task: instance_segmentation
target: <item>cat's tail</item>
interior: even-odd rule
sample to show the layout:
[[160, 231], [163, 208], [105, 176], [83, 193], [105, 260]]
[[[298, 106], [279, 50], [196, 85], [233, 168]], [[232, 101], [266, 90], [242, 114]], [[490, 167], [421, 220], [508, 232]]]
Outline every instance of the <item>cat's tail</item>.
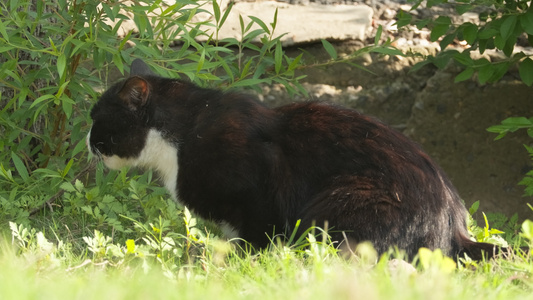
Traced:
[[459, 236], [456, 236], [456, 242], [458, 243], [459, 249], [457, 256], [458, 258], [465, 257], [465, 254], [470, 258], [474, 260], [480, 261], [484, 259], [488, 260], [492, 258], [498, 254], [507, 252], [509, 250], [507, 248], [498, 246], [490, 243], [476, 242], [471, 240], [467, 237], [462, 234], [463, 233], [458, 233]]
[[476, 242], [470, 240], [466, 238], [465, 240], [462, 240], [462, 248], [456, 256], [460, 258], [465, 256], [465, 253], [469, 257], [474, 260], [480, 261], [484, 259], [488, 260], [492, 258], [497, 255], [501, 255], [504, 257], [510, 257], [518, 253], [522, 253], [519, 255], [531, 255], [531, 248], [527, 247], [521, 247], [515, 248], [503, 247], [496, 245], [488, 243]]

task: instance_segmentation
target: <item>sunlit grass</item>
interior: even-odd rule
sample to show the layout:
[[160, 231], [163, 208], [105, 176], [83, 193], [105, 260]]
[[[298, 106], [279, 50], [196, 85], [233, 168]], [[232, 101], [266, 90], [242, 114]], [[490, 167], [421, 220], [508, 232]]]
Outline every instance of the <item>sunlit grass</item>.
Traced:
[[437, 252], [426, 252], [432, 259], [424, 266], [420, 265], [415, 269], [403, 262], [396, 260], [400, 267], [395, 267], [388, 256], [372, 262], [372, 255], [363, 255], [357, 258], [345, 259], [340, 257], [330, 245], [316, 242], [310, 235], [308, 248], [292, 248], [277, 246], [267, 251], [252, 254], [228, 249], [228, 245], [220, 241], [213, 241], [189, 261], [175, 264], [170, 268], [155, 257], [150, 258], [137, 256], [129, 260], [114, 260], [89, 254], [79, 256], [65, 250], [59, 251], [57, 244], [52, 251], [39, 247], [25, 251], [6, 240], [0, 247], [0, 299], [326, 299], [455, 299], [533, 299], [532, 259], [527, 256], [518, 256], [456, 268], [450, 268], [449, 260]]

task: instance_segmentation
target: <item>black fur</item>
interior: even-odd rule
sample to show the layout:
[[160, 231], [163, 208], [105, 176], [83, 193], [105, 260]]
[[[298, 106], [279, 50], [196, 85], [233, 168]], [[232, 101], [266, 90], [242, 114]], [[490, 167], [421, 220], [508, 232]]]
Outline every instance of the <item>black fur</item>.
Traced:
[[313, 102], [291, 104], [273, 109], [267, 108], [250, 96], [200, 88], [188, 82], [155, 76], [142, 61], [136, 61], [132, 67], [132, 76], [109, 89], [93, 109], [91, 115], [94, 122], [90, 137], [90, 148], [102, 154], [133, 158], [144, 148], [148, 131], [154, 129], [163, 134], [164, 139], [178, 148], [177, 196], [180, 201], [202, 217], [229, 223], [239, 231], [241, 237], [257, 246], [266, 246], [272, 233], [290, 233], [298, 219], [302, 219], [301, 228], [306, 229], [314, 223], [321, 227], [327, 220], [332, 239], [341, 242], [344, 234], [353, 242], [371, 241], [380, 254], [395, 246], [405, 250], [411, 259], [420, 247], [437, 248], [454, 257], [466, 253], [474, 259], [492, 255], [495, 245], [471, 242], [466, 228], [466, 211], [455, 189], [443, 172], [418, 146], [403, 135], [374, 119], [335, 105]]

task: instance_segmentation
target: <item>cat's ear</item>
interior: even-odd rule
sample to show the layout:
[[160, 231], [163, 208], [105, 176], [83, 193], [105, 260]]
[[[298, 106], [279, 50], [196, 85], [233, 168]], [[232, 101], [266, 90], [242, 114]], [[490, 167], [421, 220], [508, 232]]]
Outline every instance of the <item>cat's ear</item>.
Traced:
[[152, 75], [156, 75], [143, 60], [139, 59], [135, 59], [132, 63], [130, 69], [130, 76], [135, 76]]
[[146, 80], [138, 76], [134, 76], [127, 79], [118, 95], [125, 104], [132, 110], [137, 110], [144, 106], [147, 102], [150, 92], [149, 84]]

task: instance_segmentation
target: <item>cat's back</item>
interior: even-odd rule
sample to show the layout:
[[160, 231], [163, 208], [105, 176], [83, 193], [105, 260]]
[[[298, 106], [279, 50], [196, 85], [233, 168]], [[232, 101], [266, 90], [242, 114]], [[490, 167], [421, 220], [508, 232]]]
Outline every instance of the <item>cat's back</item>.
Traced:
[[417, 144], [409, 139], [403, 134], [374, 118], [360, 113], [355, 110], [328, 103], [316, 102], [303, 102], [286, 105], [276, 108], [280, 144], [290, 150], [298, 152], [303, 151], [322, 156], [338, 157], [340, 161], [357, 161], [364, 162], [379, 161], [380, 166], [391, 160], [396, 160], [396, 165], [408, 162], [418, 165], [426, 163], [432, 164], [430, 159]]
[[[362, 114], [354, 110], [326, 103], [314, 102], [307, 102], [287, 105], [274, 109], [278, 114], [278, 132], [277, 139], [288, 164], [294, 172], [310, 181], [319, 178], [313, 185], [321, 185], [329, 180], [335, 181], [344, 176], [354, 176], [371, 180], [386, 189], [395, 189], [394, 194], [403, 195], [415, 201], [429, 194], [433, 195], [445, 185], [453, 189], [447, 178], [440, 169], [420, 147], [401, 133], [376, 119]], [[425, 187], [414, 191], [408, 187], [414, 184]]]

